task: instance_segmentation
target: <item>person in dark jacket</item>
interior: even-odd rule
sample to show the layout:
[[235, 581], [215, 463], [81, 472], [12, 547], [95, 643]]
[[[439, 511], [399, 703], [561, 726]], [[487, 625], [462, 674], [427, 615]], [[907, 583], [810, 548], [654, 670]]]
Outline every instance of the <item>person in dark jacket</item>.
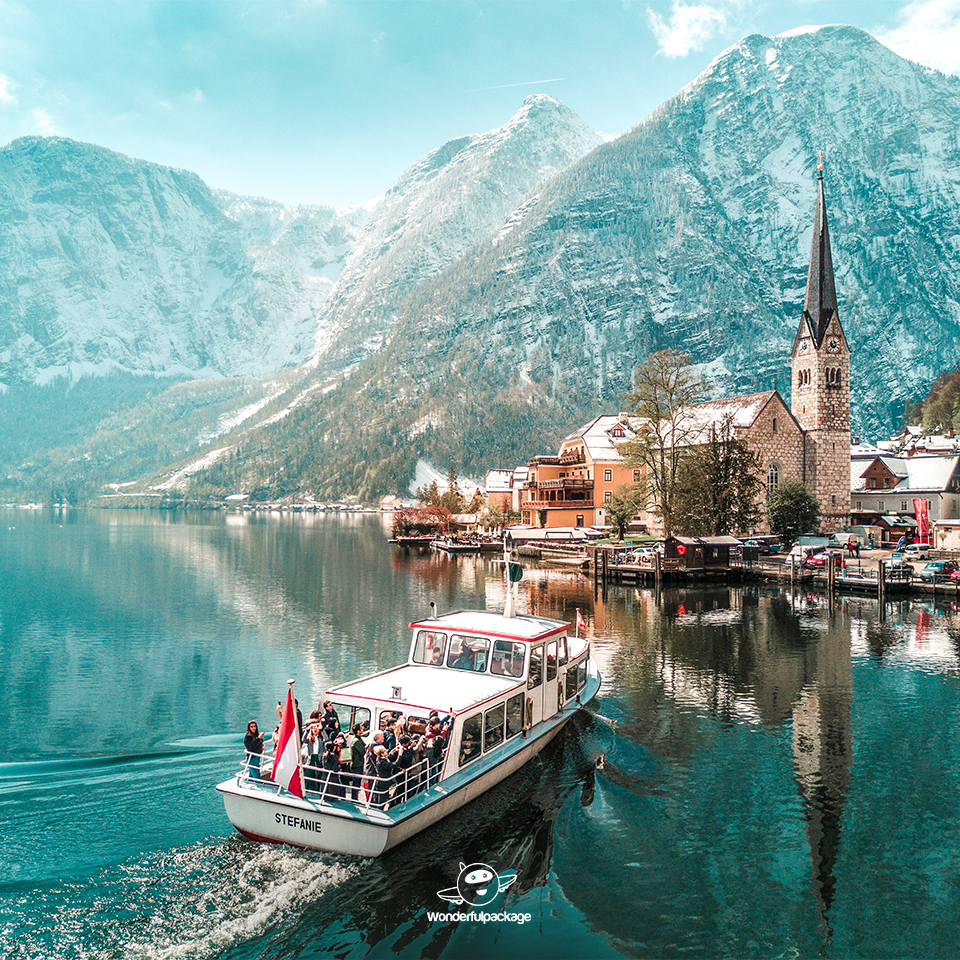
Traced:
[[385, 746], [377, 746], [374, 751], [375, 759], [376, 776], [380, 778], [376, 784], [374, 795], [374, 803], [385, 804], [389, 797], [390, 788], [394, 785], [394, 781], [398, 768], [390, 761]]
[[263, 735], [258, 731], [258, 723], [252, 720], [248, 723], [244, 739], [244, 745], [246, 753], [245, 759], [248, 778], [260, 780], [260, 765], [264, 747]]
[[326, 788], [324, 794], [325, 799], [331, 800], [342, 799], [343, 795], [340, 773], [340, 761], [339, 757], [341, 745], [338, 740], [332, 740], [326, 743], [321, 763], [322, 768], [325, 772]]
[[331, 701], [326, 701], [322, 704], [323, 708], [323, 713], [321, 717], [321, 724], [324, 741], [329, 741], [335, 738], [340, 732], [340, 725], [338, 715]]

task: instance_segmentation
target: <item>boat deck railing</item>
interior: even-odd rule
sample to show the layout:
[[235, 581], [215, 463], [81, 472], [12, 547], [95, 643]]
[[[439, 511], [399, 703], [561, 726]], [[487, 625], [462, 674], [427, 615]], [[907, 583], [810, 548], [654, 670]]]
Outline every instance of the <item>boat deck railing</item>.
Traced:
[[[391, 807], [403, 803], [433, 786], [441, 779], [442, 759], [433, 760], [425, 758], [389, 777], [366, 776], [347, 770], [333, 771], [304, 764], [303, 769], [305, 799], [321, 803], [351, 804], [366, 811], [373, 809], [385, 811]], [[243, 782], [274, 786], [278, 795], [285, 792], [282, 786], [273, 782], [269, 772], [274, 757], [271, 752], [260, 754], [246, 753], [238, 777]]]

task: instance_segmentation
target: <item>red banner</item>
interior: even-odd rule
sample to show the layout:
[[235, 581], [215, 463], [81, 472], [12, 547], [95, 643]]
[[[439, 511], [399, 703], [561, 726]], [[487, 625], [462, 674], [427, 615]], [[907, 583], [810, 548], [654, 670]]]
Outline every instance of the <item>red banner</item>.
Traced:
[[929, 529], [928, 502], [926, 499], [916, 498], [913, 503], [917, 525], [917, 536], [919, 541], [923, 543], [929, 543]]

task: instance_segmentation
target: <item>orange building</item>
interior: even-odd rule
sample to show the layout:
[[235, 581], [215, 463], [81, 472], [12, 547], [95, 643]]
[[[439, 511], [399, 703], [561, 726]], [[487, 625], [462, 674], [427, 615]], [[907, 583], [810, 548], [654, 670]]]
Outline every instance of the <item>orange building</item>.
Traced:
[[528, 464], [526, 481], [521, 496], [522, 524], [541, 528], [605, 526], [606, 521], [606, 505], [619, 487], [640, 482], [641, 469], [624, 466], [619, 448], [634, 435], [626, 419], [619, 416], [606, 415], [597, 417], [585, 426], [564, 439], [556, 456], [548, 455], [534, 457]]

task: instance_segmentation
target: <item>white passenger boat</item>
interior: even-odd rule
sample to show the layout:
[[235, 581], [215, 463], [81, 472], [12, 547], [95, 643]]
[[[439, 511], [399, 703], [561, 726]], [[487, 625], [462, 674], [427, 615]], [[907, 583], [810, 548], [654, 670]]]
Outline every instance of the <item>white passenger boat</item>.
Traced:
[[[512, 589], [508, 589], [506, 612], [458, 611], [412, 623], [412, 638], [407, 663], [333, 688], [322, 699], [332, 701], [343, 730], [365, 722], [371, 734], [388, 727], [402, 714], [412, 737], [424, 736], [432, 710], [451, 719], [441, 758], [435, 749], [396, 776], [380, 778], [348, 773], [307, 773], [302, 797], [273, 781], [250, 776], [247, 762], [234, 777], [218, 785], [229, 819], [241, 833], [252, 839], [347, 854], [376, 857], [467, 804], [509, 776], [544, 749], [572, 716], [597, 694], [602, 680], [591, 661], [589, 641], [571, 633], [567, 622], [526, 615], [512, 616]], [[270, 769], [270, 757], [263, 757], [262, 770]]]

